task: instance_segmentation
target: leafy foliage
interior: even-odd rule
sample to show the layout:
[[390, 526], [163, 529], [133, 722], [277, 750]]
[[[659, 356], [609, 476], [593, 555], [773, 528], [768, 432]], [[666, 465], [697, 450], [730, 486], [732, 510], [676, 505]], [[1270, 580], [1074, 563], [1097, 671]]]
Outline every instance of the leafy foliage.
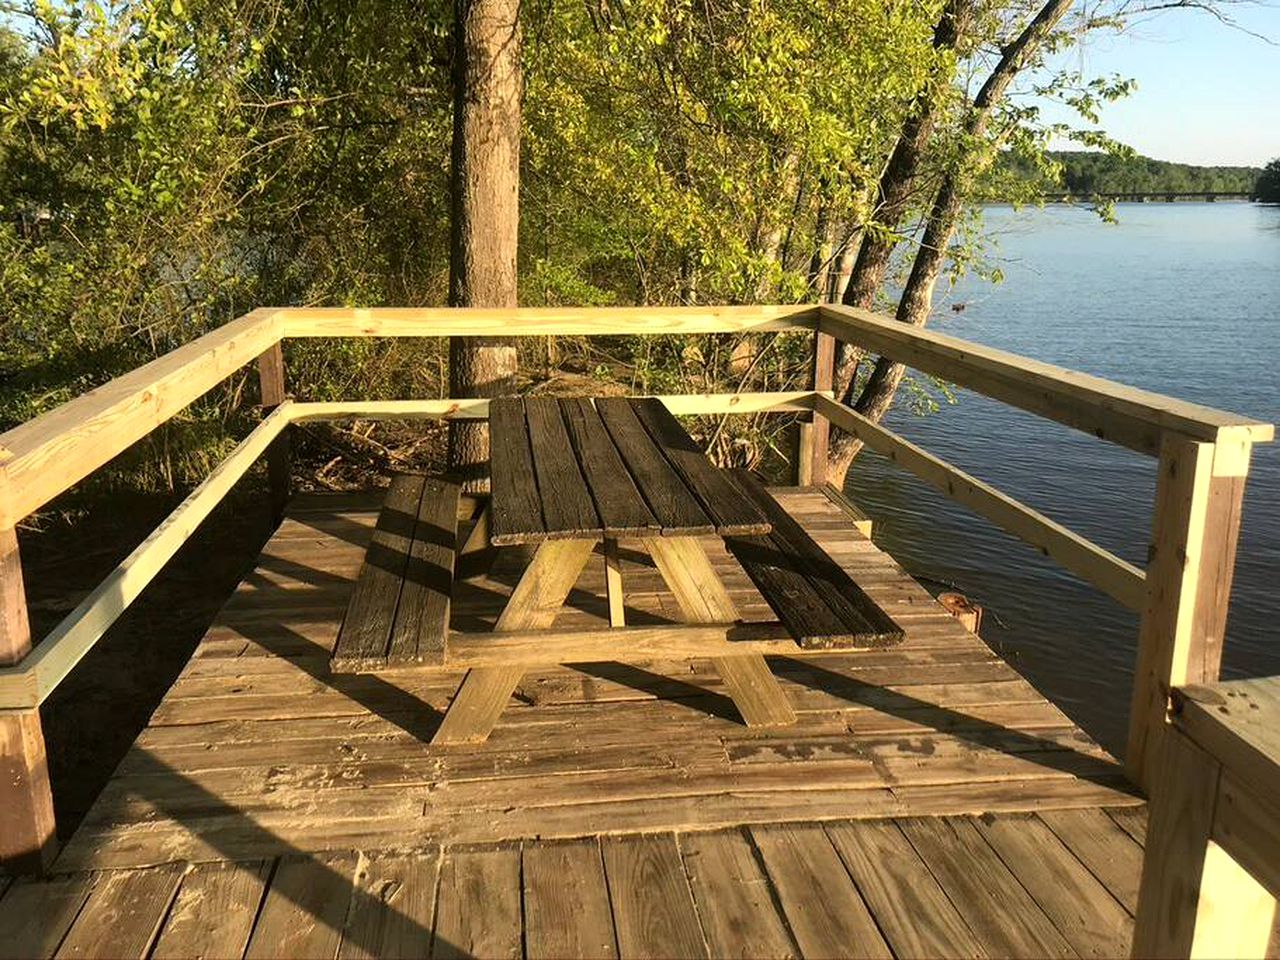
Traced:
[[1271, 160], [1259, 174], [1253, 190], [1253, 197], [1256, 201], [1266, 203], [1280, 203], [1280, 158]]

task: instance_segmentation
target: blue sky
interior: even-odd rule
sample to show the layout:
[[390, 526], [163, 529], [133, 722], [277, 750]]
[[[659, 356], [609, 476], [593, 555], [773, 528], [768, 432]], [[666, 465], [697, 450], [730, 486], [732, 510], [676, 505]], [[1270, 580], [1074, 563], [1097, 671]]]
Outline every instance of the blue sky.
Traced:
[[1271, 38], [1272, 44], [1220, 23], [1209, 14], [1194, 10], [1174, 10], [1155, 15], [1129, 28], [1124, 34], [1095, 37], [1067, 55], [1063, 65], [1081, 70], [1086, 76], [1117, 74], [1137, 80], [1137, 90], [1127, 98], [1104, 107], [1101, 126], [1108, 134], [1147, 155], [1160, 159], [1201, 164], [1261, 165], [1280, 154], [1280, 5], [1236, 4], [1221, 7], [1244, 28]]

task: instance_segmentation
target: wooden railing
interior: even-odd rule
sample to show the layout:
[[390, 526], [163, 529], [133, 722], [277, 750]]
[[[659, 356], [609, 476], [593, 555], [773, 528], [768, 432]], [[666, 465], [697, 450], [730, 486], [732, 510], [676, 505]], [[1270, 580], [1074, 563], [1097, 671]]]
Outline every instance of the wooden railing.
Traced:
[[[1217, 679], [1243, 489], [1252, 444], [1273, 439], [1272, 426], [904, 325], [864, 310], [803, 306], [560, 309], [281, 308], [257, 310], [0, 437], [0, 861], [40, 867], [52, 857], [54, 825], [38, 708], [258, 459], [267, 456], [273, 501], [284, 505], [289, 469], [284, 435], [291, 422], [321, 419], [485, 419], [485, 399], [307, 402], [286, 398], [282, 340], [306, 337], [386, 337], [628, 335], [801, 331], [814, 335], [814, 389], [800, 392], [662, 396], [675, 414], [799, 411], [806, 417], [800, 479], [825, 458], [827, 432], [833, 423], [1142, 614], [1127, 763], [1134, 782], [1145, 787], [1148, 763], [1166, 719], [1170, 686]], [[851, 343], [1034, 413], [1159, 458], [1151, 560], [1144, 571], [843, 405], [830, 393], [837, 340]], [[130, 556], [33, 649], [25, 605], [15, 526], [256, 358], [265, 417], [259, 424]]]

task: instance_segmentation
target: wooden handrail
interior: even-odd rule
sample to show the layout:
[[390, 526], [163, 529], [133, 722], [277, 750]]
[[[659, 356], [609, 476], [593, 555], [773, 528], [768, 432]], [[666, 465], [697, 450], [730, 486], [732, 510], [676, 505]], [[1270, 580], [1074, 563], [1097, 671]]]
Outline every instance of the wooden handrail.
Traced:
[[1042, 552], [1131, 609], [1142, 610], [1146, 599], [1146, 585], [1143, 571], [1022, 503], [921, 448], [895, 433], [869, 420], [848, 407], [820, 394], [815, 394], [812, 408], [841, 429], [858, 437], [869, 447], [887, 457], [954, 500], [972, 509]]
[[0, 505], [0, 527], [12, 526], [102, 466], [279, 341], [283, 328], [274, 309], [253, 311], [189, 343], [5, 433], [0, 435], [0, 466], [9, 478], [10, 494]]
[[910, 326], [871, 312], [850, 307], [822, 305], [818, 330], [964, 387], [1102, 438], [1153, 456], [1159, 453], [1164, 432], [1173, 431], [1197, 440], [1215, 442], [1225, 427], [1244, 434], [1254, 444], [1274, 440], [1274, 425], [1038, 361], [931, 330]]

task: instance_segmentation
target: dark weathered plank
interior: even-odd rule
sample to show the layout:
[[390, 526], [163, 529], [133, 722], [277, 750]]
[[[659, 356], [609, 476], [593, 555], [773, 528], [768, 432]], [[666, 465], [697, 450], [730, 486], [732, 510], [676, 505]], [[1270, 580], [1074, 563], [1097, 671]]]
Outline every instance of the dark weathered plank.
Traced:
[[602, 856], [597, 839], [589, 838], [563, 842], [531, 842], [524, 846], [522, 864], [525, 954], [531, 960], [542, 958], [611, 958], [617, 956], [616, 941]]
[[17, 960], [35, 957], [52, 956], [83, 906], [93, 886], [94, 875], [79, 873], [42, 880], [26, 880], [15, 882], [0, 902], [0, 958]]
[[548, 538], [601, 536], [603, 532], [592, 498], [581, 471], [556, 398], [526, 398], [525, 407], [530, 444], [542, 507], [544, 527]]
[[652, 397], [628, 401], [635, 414], [677, 473], [698, 499], [721, 535], [763, 535], [770, 531], [769, 521], [754, 502], [744, 498], [726, 472], [714, 466], [662, 402]]
[[389, 640], [407, 564], [425, 479], [416, 475], [400, 475], [393, 478], [353, 590], [332, 656], [332, 669], [341, 671], [379, 665], [385, 662]]
[[730, 472], [743, 497], [751, 501], [770, 521], [773, 531], [766, 536], [726, 538], [726, 544], [775, 612], [801, 645], [808, 648], [875, 647], [901, 642], [905, 634], [892, 618], [849, 577], [848, 573], [824, 551], [746, 469]]
[[440, 874], [432, 957], [438, 959], [472, 957], [516, 960], [521, 954], [522, 941], [521, 916], [520, 850], [512, 845], [493, 848], [455, 848], [444, 853]]
[[361, 859], [356, 874], [356, 887], [344, 926], [342, 943], [338, 953], [339, 960], [362, 960], [366, 958], [426, 957], [430, 954], [440, 856], [438, 849], [402, 854], [384, 853]]
[[688, 487], [662, 454], [644, 426], [640, 423], [627, 398], [601, 398], [596, 401], [596, 408], [622, 459], [665, 534], [693, 535], [714, 533], [716, 528]]
[[443, 661], [445, 635], [447, 635], [456, 549], [460, 486], [447, 480], [429, 478], [424, 483], [403, 583], [388, 646], [387, 664], [396, 664], [417, 662], [438, 664]]
[[543, 538], [545, 529], [523, 402], [520, 398], [501, 398], [491, 401], [489, 411], [492, 528], [491, 541], [495, 546], [513, 545]]
[[313, 856], [293, 855], [282, 858], [277, 868], [245, 954], [249, 960], [266, 958], [336, 957], [353, 893], [356, 858], [348, 854], [325, 854]]
[[272, 862], [259, 860], [246, 863], [205, 863], [196, 865], [185, 877], [151, 956], [155, 960], [195, 957], [238, 957], [243, 954], [257, 917]]
[[560, 404], [571, 442], [599, 515], [606, 536], [611, 538], [648, 536], [660, 531], [660, 525], [634, 483], [596, 409], [588, 398], [562, 399]]

